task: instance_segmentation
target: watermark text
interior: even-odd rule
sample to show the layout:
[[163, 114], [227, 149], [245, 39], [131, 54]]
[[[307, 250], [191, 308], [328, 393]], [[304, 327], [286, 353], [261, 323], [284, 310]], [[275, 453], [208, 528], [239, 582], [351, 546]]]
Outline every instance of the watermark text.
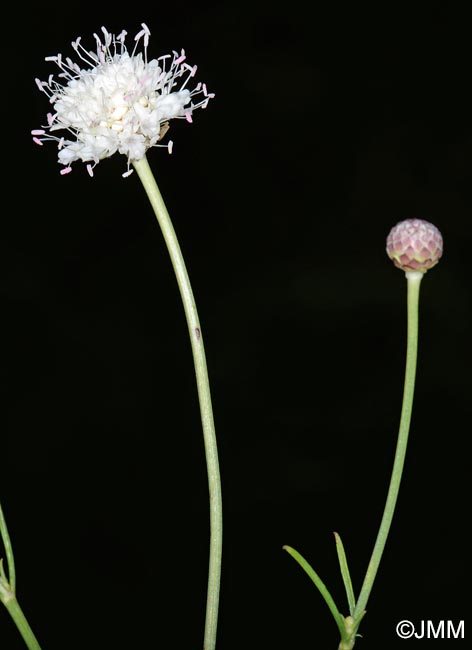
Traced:
[[399, 638], [404, 639], [465, 639], [465, 627], [464, 620], [457, 621], [449, 620], [422, 620], [415, 622], [404, 619], [399, 622], [396, 626], [396, 633]]

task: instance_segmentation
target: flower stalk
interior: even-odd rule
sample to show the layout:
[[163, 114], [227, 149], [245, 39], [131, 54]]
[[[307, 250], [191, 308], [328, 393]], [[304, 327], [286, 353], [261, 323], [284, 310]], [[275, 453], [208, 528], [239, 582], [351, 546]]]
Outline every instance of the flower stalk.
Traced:
[[[59, 54], [45, 58], [60, 69], [59, 80], [50, 75], [47, 81], [36, 80], [36, 85], [49, 99], [54, 111], [47, 114], [47, 124], [32, 131], [33, 141], [38, 145], [51, 141], [57, 145], [62, 176], [71, 172], [71, 163], [79, 160], [85, 163], [90, 176], [94, 175], [94, 168], [100, 161], [117, 153], [127, 157], [127, 170], [121, 176], [126, 177], [136, 170], [152, 206], [166, 243], [175, 273], [183, 304], [188, 326], [194, 362], [206, 457], [210, 503], [210, 550], [204, 650], [214, 650], [216, 643], [222, 552], [222, 500], [218, 456], [208, 374], [201, 327], [188, 274], [173, 225], [146, 157], [146, 152], [152, 147], [165, 147], [172, 153], [172, 141], [162, 144], [173, 119], [183, 119], [192, 124], [194, 110], [206, 107], [215, 94], [208, 92], [205, 82], [192, 85], [198, 66], [188, 64], [184, 50], [152, 59], [148, 57], [150, 30], [143, 22], [142, 29], [134, 36], [134, 48], [130, 52], [125, 43], [127, 34], [125, 30], [115, 36], [102, 26], [101, 35], [95, 34], [96, 51], [90, 50], [82, 46], [80, 36], [71, 44], [79, 62]], [[137, 52], [142, 44], [143, 52]]]
[[139, 160], [133, 161], [133, 165], [142, 183], [150, 202], [163, 235], [169, 253], [176, 277], [186, 317], [193, 355], [204, 440], [207, 467], [210, 507], [210, 548], [206, 616], [204, 642], [204, 650], [214, 650], [216, 642], [221, 570], [223, 522], [222, 517], [222, 495], [217, 446], [209, 381], [202, 331], [191, 285], [184, 260], [173, 225], [154, 176], [145, 156]]
[[397, 224], [390, 232], [387, 239], [387, 253], [397, 267], [405, 272], [407, 283], [407, 349], [402, 407], [395, 456], [385, 507], [373, 551], [357, 601], [355, 598], [345, 552], [340, 536], [335, 532], [337, 553], [348, 602], [350, 614], [346, 617], [342, 616], [323, 582], [304, 558], [290, 547], [284, 547], [305, 571], [312, 580], [325, 600], [341, 633], [341, 639], [338, 650], [352, 650], [355, 644], [360, 623], [366, 612], [366, 608], [385, 547], [392, 522], [400, 488], [406, 453], [412, 413], [416, 374], [418, 342], [418, 320], [420, 285], [424, 274], [438, 263], [443, 251], [443, 242], [441, 233], [434, 225], [421, 219], [407, 219]]
[[374, 547], [353, 615], [356, 620], [365, 610], [381, 560], [391, 525], [399, 492], [406, 454], [413, 404], [416, 373], [418, 341], [418, 313], [420, 286], [424, 273], [420, 271], [408, 271], [405, 273], [407, 282], [407, 343], [406, 362], [402, 406], [398, 436], [392, 473], [383, 515]]

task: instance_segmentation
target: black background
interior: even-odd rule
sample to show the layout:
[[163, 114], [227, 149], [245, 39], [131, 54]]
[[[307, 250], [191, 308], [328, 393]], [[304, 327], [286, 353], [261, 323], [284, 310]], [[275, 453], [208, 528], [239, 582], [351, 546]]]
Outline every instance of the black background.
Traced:
[[[380, 7], [332, 5], [330, 10], [295, 2], [280, 7], [268, 2], [225, 4], [202, 2], [142, 9], [44, 7], [43, 15], [18, 16], [4, 35], [3, 192], [0, 249], [2, 419], [0, 493], [16, 554], [19, 600], [44, 649], [196, 647], [202, 646], [208, 546], [207, 482], [191, 352], [178, 291], [162, 238], [137, 176], [121, 179], [127, 160], [119, 155], [99, 163], [92, 180], [80, 162], [68, 176], [60, 177], [54, 145], [34, 146], [29, 132], [44, 123], [49, 104], [33, 82], [56, 71], [43, 57], [59, 52], [72, 56], [70, 41], [80, 35], [90, 47], [102, 24], [115, 34], [126, 28], [131, 40], [144, 20], [151, 29], [150, 56], [183, 47], [216, 98], [188, 124], [183, 120], [171, 125], [174, 154], [155, 148], [148, 156], [177, 230], [193, 284], [205, 336], [223, 479], [225, 538], [218, 647], [227, 650], [337, 648], [338, 633], [321, 596], [281, 545], [290, 543], [312, 563], [347, 614], [332, 532], [341, 532], [358, 591], [379, 525], [392, 463], [401, 403], [405, 348], [406, 280], [385, 256], [385, 238], [395, 222], [411, 216], [429, 219], [441, 229], [446, 245], [442, 262], [423, 279], [417, 388], [409, 448], [398, 508], [357, 648], [396, 648], [428, 642], [398, 640], [394, 626], [401, 619], [457, 622], [466, 618], [467, 524], [469, 475], [472, 161], [469, 21], [444, 3], [432, 2], [424, 12], [383, 3]], [[24, 647], [5, 610], [0, 612], [0, 647], [13, 650]]]

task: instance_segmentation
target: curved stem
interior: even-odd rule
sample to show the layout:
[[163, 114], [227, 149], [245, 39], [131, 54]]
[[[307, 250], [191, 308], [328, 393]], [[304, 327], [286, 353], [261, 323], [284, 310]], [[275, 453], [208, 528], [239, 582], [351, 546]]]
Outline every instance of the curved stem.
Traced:
[[407, 350], [403, 398], [398, 437], [392, 474], [384, 511], [375, 545], [357, 603], [354, 612], [354, 618], [357, 619], [365, 610], [381, 559], [389, 532], [399, 491], [406, 452], [412, 411], [415, 384], [418, 336], [418, 309], [420, 286], [421, 280], [424, 274], [420, 272], [406, 272], [407, 286]]
[[146, 157], [132, 163], [139, 176], [152, 206], [166, 243], [175, 273], [186, 316], [194, 361], [206, 457], [210, 505], [210, 549], [204, 650], [214, 650], [216, 644], [221, 568], [222, 544], [222, 503], [221, 486], [216, 438], [213, 415], [209, 382], [202, 332], [191, 285], [176, 234], [162, 197]]

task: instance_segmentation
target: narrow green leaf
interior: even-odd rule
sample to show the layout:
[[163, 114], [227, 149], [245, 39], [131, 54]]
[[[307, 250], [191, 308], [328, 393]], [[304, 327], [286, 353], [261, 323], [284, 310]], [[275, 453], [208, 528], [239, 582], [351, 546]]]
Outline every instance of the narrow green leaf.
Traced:
[[294, 549], [285, 544], [282, 548], [287, 551], [297, 562], [307, 574], [316, 586], [329, 608], [339, 629], [342, 639], [344, 639], [346, 632], [343, 616], [340, 613], [329, 591], [319, 576], [306, 560]]
[[342, 577], [346, 592], [350, 614], [353, 616], [356, 603], [346, 556], [341, 538], [337, 532], [334, 532], [339, 563]]
[[[8, 573], [8, 581], [12, 591], [14, 594], [16, 587], [16, 580], [15, 565], [12, 546], [2, 508], [0, 503], [0, 537], [3, 542], [3, 545], [5, 550]], [[5, 575], [5, 571], [2, 565], [2, 575]]]

